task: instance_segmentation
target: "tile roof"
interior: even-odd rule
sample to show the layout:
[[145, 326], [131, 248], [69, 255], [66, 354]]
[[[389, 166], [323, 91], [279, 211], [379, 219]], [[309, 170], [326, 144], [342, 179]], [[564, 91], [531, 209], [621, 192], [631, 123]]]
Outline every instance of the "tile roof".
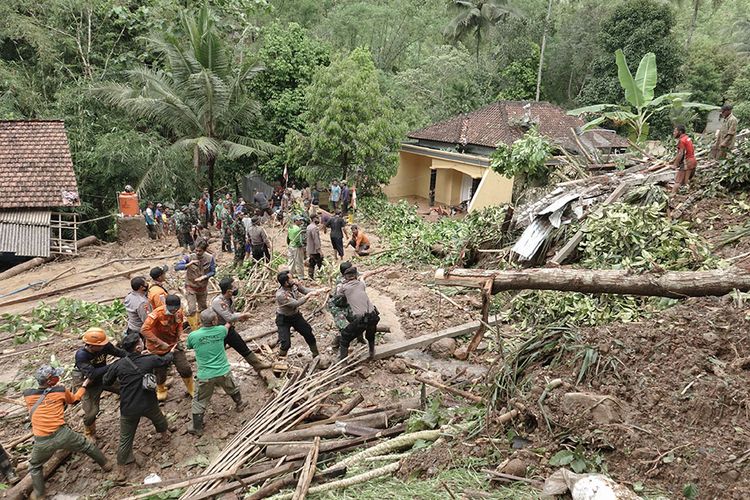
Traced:
[[[521, 124], [527, 114], [531, 116], [531, 121], [537, 123], [541, 134], [556, 144], [570, 150], [579, 150], [571, 128], [581, 127], [584, 123], [580, 118], [568, 115], [564, 109], [547, 102], [505, 101], [498, 101], [472, 112], [455, 116], [448, 119], [409, 133], [408, 138], [456, 144], [462, 143], [495, 148], [498, 143], [510, 144], [522, 137], [526, 130]], [[627, 141], [613, 134], [602, 134], [597, 143], [608, 138], [613, 147], [627, 147]], [[600, 135], [597, 130], [585, 134], [593, 134]]]
[[80, 205], [79, 195], [66, 133], [63, 121], [51, 120], [19, 120], [17, 121], [0, 121], [0, 208], [43, 208]]

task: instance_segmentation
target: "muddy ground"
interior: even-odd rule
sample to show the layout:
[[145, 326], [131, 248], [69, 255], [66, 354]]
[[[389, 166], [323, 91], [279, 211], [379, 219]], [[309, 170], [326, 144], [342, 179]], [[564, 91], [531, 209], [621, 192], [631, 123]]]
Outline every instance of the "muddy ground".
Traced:
[[[701, 498], [750, 498], [750, 482], [746, 478], [750, 438], [747, 385], [750, 365], [747, 306], [717, 299], [692, 299], [645, 321], [582, 329], [556, 365], [535, 364], [527, 370], [526, 394], [518, 399], [527, 410], [508, 427], [494, 426], [473, 439], [455, 439], [415, 455], [404, 464], [399, 477], [426, 477], [476, 456], [508, 473], [543, 479], [556, 468], [548, 463], [553, 454], [564, 448], [577, 449], [592, 469], [605, 468], [618, 482], [679, 498], [686, 483], [696, 484]], [[139, 462], [126, 485], [116, 485], [86, 459], [76, 456], [61, 468], [48, 483], [51, 493], [119, 498], [142, 488], [143, 477], [156, 472], [163, 480], [197, 475], [219, 449], [272, 395], [232, 350], [228, 352], [249, 407], [236, 415], [227, 396], [216, 394], [206, 419], [207, 433], [199, 439], [186, 433], [190, 407], [179, 378], [175, 377], [164, 410], [176, 430], [171, 443], [163, 447], [146, 421], [141, 424], [135, 449]], [[394, 342], [474, 320], [481, 305], [478, 292], [441, 288], [458, 306], [442, 299], [431, 284], [433, 270], [393, 266], [367, 280], [369, 292], [390, 332], [379, 335], [378, 343]], [[363, 393], [365, 405], [390, 404], [419, 396], [420, 386], [413, 378], [419, 372], [446, 380], [460, 373], [454, 384], [482, 395], [485, 374], [499, 367], [498, 353], [491, 349], [494, 341], [483, 342], [470, 363], [452, 358], [453, 351], [469, 339], [456, 339], [396, 358], [375, 362], [347, 381], [349, 388]], [[142, 262], [119, 262], [91, 272], [84, 271], [119, 258], [140, 258], [146, 266], [174, 262], [179, 251], [173, 238], [152, 244], [145, 240], [88, 248], [79, 257], [51, 263], [2, 283], [4, 292], [53, 277], [72, 266], [76, 270], [49, 285], [48, 290], [140, 266]], [[0, 377], [7, 397], [18, 397], [20, 384], [28, 380], [36, 366], [54, 356], [69, 367], [79, 340], [56, 336], [51, 343], [17, 355], [8, 341], [0, 345], [8, 351], [0, 356]], [[711, 242], [717, 240], [727, 228], [743, 222], [745, 215], [730, 198], [700, 201], [682, 217]], [[130, 287], [127, 276], [71, 291], [65, 295], [98, 302], [124, 297]], [[100, 442], [108, 456], [114, 457], [117, 438], [117, 398], [106, 396], [98, 422]], [[317, 299], [304, 306], [325, 356], [334, 357], [330, 344], [335, 332], [330, 316]], [[25, 411], [4, 402], [0, 441], [6, 442], [28, 431]], [[245, 333], [265, 332], [274, 327], [274, 304], [270, 298], [251, 311], [253, 317], [238, 328]], [[301, 366], [311, 355], [299, 336], [294, 337], [289, 360]], [[582, 346], [594, 348], [598, 359], [579, 384]], [[564, 385], [551, 391], [545, 402], [550, 432], [537, 403], [547, 382], [560, 377]], [[740, 256], [750, 250], [750, 241], [744, 240], [716, 251], [722, 257]], [[233, 255], [220, 252], [220, 241], [212, 241], [211, 248], [221, 266], [228, 263]], [[276, 251], [285, 252], [284, 236], [275, 228], [269, 231]], [[0, 313], [24, 311], [40, 303], [35, 301], [0, 308]], [[565, 393], [586, 392], [583, 405], [571, 405]], [[362, 272], [381, 267], [369, 258], [355, 260]], [[74, 428], [81, 430], [80, 411], [75, 408], [68, 420]], [[323, 236], [325, 258], [335, 266], [329, 240]], [[459, 397], [443, 396], [444, 405], [455, 406], [465, 404]], [[252, 345], [256, 348], [274, 339], [271, 335]], [[30, 291], [13, 297], [22, 297], [39, 292]], [[374, 250], [381, 248], [375, 237]]]

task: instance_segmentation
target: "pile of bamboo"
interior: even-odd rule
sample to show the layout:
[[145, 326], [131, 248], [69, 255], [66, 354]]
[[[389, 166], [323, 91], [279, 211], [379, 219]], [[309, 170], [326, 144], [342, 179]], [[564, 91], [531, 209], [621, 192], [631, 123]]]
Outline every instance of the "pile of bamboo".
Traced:
[[[266, 434], [283, 432], [291, 429], [319, 410], [328, 397], [341, 389], [339, 382], [345, 377], [357, 371], [360, 360], [352, 361], [352, 356], [344, 360], [337, 362], [325, 370], [316, 371], [318, 357], [300, 374], [288, 380], [276, 397], [257, 413], [235, 436], [204, 472], [204, 475], [213, 475], [233, 471], [260, 458], [264, 445], [259, 440]], [[220, 487], [223, 480], [217, 479], [191, 487], [181, 498], [195, 498]]]

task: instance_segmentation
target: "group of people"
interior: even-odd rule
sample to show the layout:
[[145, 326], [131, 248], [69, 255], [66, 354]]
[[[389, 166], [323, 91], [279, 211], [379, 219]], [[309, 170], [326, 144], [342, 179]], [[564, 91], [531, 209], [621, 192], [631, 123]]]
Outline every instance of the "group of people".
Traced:
[[[677, 152], [672, 164], [676, 171], [672, 191], [673, 195], [678, 192], [682, 186], [688, 187], [697, 167], [694, 145], [686, 130], [684, 125], [678, 124], [673, 130], [673, 136], [677, 141]], [[720, 160], [725, 158], [734, 146], [738, 125], [738, 121], [733, 112], [733, 105], [724, 103], [720, 111], [720, 126], [716, 133], [710, 155], [712, 159]]]
[[[26, 390], [24, 396], [29, 410], [34, 438], [30, 469], [34, 491], [32, 498], [43, 498], [45, 493], [43, 466], [56, 450], [63, 449], [85, 453], [108, 472], [113, 466], [96, 445], [96, 421], [100, 411], [100, 399], [104, 391], [120, 394], [120, 436], [116, 456], [118, 480], [126, 480], [129, 466], [135, 461], [133, 449], [136, 432], [142, 418], [149, 419], [163, 442], [169, 443], [171, 428], [160, 407], [168, 398], [167, 376], [170, 366], [175, 367], [184, 384], [186, 392], [192, 399], [188, 432], [199, 436], [203, 433], [205, 412], [216, 388], [221, 388], [233, 401], [237, 412], [245, 407], [240, 388], [232, 373], [226, 352], [227, 347], [236, 350], [270, 387], [278, 382], [269, 364], [258, 358], [241, 338], [234, 325], [249, 318], [249, 314], [235, 311], [234, 302], [239, 290], [233, 277], [225, 277], [219, 283], [220, 294], [208, 304], [208, 280], [216, 274], [216, 262], [203, 239], [195, 242], [194, 251], [183, 256], [174, 266], [175, 271], [185, 271], [184, 300], [168, 290], [168, 266], [152, 268], [149, 274], [150, 280], [140, 276], [130, 279], [131, 290], [125, 298], [127, 328], [117, 347], [100, 327], [89, 328], [82, 337], [83, 346], [75, 353], [75, 366], [72, 381], [78, 388], [74, 393], [59, 384], [63, 370], [48, 365], [40, 366], [36, 373], [37, 388]], [[357, 339], [368, 344], [370, 358], [375, 354], [375, 334], [379, 320], [378, 311], [368, 297], [364, 281], [350, 262], [340, 264], [341, 276], [328, 304], [338, 330], [334, 345], [340, 359], [347, 358], [350, 344]], [[291, 330], [295, 331], [303, 337], [314, 357], [320, 355], [312, 327], [300, 312], [300, 307], [312, 297], [328, 291], [324, 289], [313, 290], [304, 286], [293, 271], [282, 271], [276, 276], [279, 286], [275, 298], [279, 345], [278, 358], [283, 364], [291, 345]], [[84, 433], [80, 434], [67, 427], [64, 414], [65, 406], [82, 402]], [[188, 348], [195, 351], [195, 372], [186, 355]]]

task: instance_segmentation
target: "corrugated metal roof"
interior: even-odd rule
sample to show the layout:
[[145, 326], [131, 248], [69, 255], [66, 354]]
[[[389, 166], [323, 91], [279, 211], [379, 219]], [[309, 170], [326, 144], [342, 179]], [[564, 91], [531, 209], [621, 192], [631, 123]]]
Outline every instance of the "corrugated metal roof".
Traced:
[[545, 218], [537, 218], [527, 227], [513, 247], [512, 251], [520, 256], [521, 260], [531, 260], [553, 230], [552, 224]]
[[19, 256], [40, 257], [48, 257], [50, 253], [50, 241], [51, 237], [50, 220], [50, 211], [0, 211], [0, 252], [6, 252], [15, 254]]

